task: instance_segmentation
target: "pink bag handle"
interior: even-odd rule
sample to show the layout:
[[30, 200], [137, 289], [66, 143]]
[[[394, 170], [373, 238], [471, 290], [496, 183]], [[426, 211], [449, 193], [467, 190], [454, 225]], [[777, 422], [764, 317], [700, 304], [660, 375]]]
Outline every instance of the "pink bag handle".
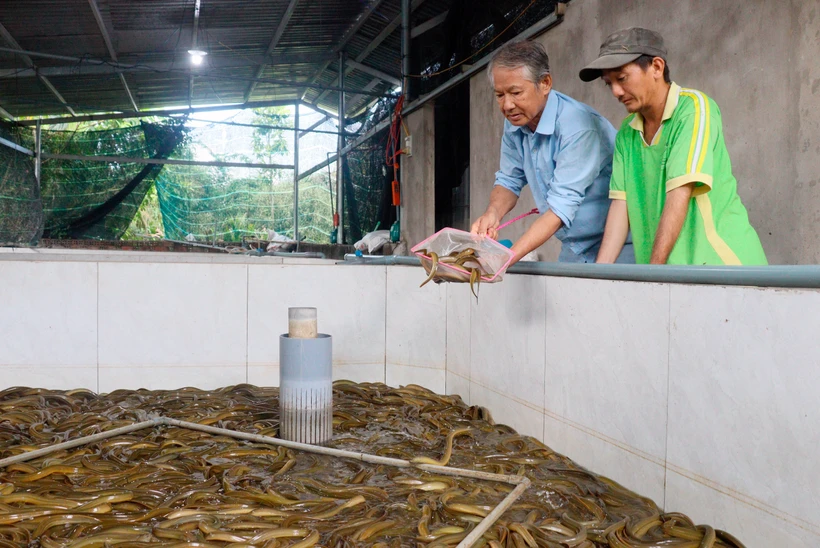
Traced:
[[539, 213], [539, 209], [535, 208], [530, 211], [526, 213], [520, 215], [500, 225], [497, 230], [500, 230], [513, 223], [527, 216]]

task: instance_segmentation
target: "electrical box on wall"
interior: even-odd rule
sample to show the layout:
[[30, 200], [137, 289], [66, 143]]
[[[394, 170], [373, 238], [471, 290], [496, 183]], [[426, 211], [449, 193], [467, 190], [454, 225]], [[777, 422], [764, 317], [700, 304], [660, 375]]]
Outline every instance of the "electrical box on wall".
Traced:
[[407, 135], [404, 139], [404, 154], [409, 157], [412, 156], [412, 135]]

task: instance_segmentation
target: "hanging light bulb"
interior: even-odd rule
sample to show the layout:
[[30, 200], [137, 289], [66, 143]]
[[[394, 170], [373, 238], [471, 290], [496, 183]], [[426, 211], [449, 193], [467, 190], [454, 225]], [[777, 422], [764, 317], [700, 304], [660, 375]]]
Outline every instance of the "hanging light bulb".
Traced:
[[207, 55], [207, 51], [199, 50], [192, 49], [187, 51], [191, 56], [191, 61], [193, 65], [201, 65], [205, 56]]

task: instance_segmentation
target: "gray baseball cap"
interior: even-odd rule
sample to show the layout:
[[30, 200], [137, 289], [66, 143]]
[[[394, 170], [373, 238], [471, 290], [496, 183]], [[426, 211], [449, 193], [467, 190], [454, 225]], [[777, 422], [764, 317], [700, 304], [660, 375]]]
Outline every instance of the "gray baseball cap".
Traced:
[[651, 30], [636, 27], [620, 30], [608, 36], [600, 48], [598, 58], [582, 69], [579, 74], [581, 80], [587, 82], [592, 81], [601, 76], [603, 70], [617, 68], [632, 62], [642, 55], [650, 55], [654, 57], [660, 57], [666, 60], [667, 52], [663, 39], [660, 34]]

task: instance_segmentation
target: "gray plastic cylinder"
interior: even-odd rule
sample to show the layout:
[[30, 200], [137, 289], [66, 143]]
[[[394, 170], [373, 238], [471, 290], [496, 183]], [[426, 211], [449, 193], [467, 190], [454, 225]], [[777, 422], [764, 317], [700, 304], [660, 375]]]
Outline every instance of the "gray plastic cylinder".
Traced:
[[291, 338], [286, 334], [280, 335], [280, 436], [284, 439], [301, 443], [320, 444], [329, 440], [332, 436], [332, 339], [330, 335], [318, 333], [316, 338]]

